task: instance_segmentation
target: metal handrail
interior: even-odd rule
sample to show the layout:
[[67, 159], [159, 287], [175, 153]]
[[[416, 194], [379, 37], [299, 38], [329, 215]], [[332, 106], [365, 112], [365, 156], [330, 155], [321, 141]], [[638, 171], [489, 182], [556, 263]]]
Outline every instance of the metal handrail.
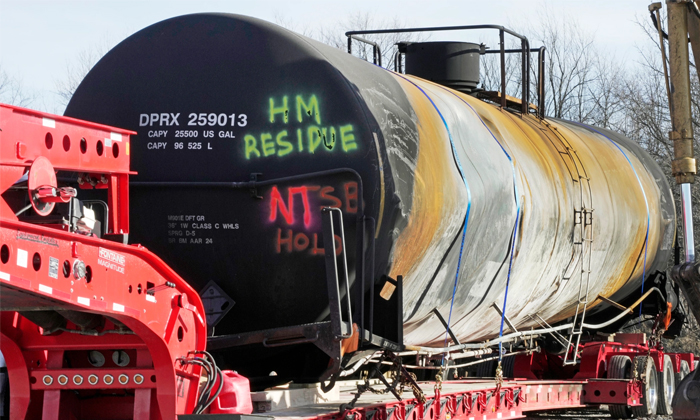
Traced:
[[[334, 207], [325, 207], [321, 210], [324, 216], [323, 222], [323, 232], [326, 263], [326, 268], [329, 286], [334, 285], [334, 291], [328, 290], [330, 300], [337, 302], [338, 308], [338, 324], [340, 327], [340, 333], [337, 338], [346, 339], [352, 337], [353, 333], [352, 323], [353, 325], [347, 258], [345, 246], [345, 239], [342, 215], [342, 210]], [[340, 228], [340, 232], [341, 250], [340, 254], [343, 265], [343, 269], [345, 288], [347, 324], [350, 326], [348, 333], [342, 333], [342, 306], [340, 302], [339, 279], [338, 272], [337, 259], [335, 253], [335, 233], [333, 213], [337, 212]], [[334, 312], [331, 312], [331, 320], [333, 321]]]
[[[546, 83], [545, 85], [545, 55], [546, 49], [544, 45], [537, 48], [530, 48], [528, 52], [530, 53], [537, 52], [538, 71], [537, 76], [537, 96], [538, 100], [537, 111], [537, 115], [539, 119], [543, 119], [545, 116]], [[522, 53], [522, 49], [507, 49], [503, 52], [507, 54], [516, 53]], [[500, 50], [486, 50], [483, 54], [491, 54], [500, 53]]]
[[[505, 72], [505, 35], [506, 33], [521, 40], [521, 49], [519, 50], [523, 56], [521, 69], [522, 73], [522, 82], [521, 111], [523, 115], [527, 114], [530, 94], [529, 78], [530, 58], [529, 54], [524, 54], [530, 51], [529, 41], [526, 37], [500, 25], [487, 24], [487, 25], [448, 26], [440, 27], [400, 28], [392, 29], [364, 30], [349, 31], [344, 34], [348, 37], [348, 52], [351, 53], [352, 41], [353, 38], [363, 42], [367, 41], [356, 37], [356, 35], [375, 34], [405, 33], [418, 32], [430, 32], [464, 30], [495, 29], [499, 31], [500, 46], [501, 88], [501, 108], [506, 108], [507, 104], [505, 94], [506, 81]], [[371, 45], [377, 43], [367, 42]]]
[[378, 43], [368, 40], [364, 38], [353, 35], [348, 35], [348, 53], [352, 54], [351, 47], [352, 49], [352, 39], [355, 39], [359, 41], [373, 46], [373, 63], [382, 66], [381, 55], [381, 49]]

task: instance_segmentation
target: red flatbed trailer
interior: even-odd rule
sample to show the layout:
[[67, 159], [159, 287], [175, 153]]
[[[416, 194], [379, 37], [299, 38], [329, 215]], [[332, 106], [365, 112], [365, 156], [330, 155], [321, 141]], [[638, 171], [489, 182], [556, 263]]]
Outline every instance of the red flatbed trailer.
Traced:
[[[291, 408], [265, 413], [257, 413], [252, 416], [263, 416], [284, 419], [307, 419], [330, 420], [344, 419], [391, 420], [458, 420], [516, 419], [524, 417], [526, 412], [533, 411], [583, 408], [587, 406], [584, 397], [584, 390], [588, 392], [595, 389], [595, 384], [584, 381], [542, 381], [510, 380], [504, 381], [497, 393], [495, 380], [476, 380], [444, 381], [439, 397], [436, 398], [434, 382], [419, 382], [420, 388], [425, 393], [426, 403], [420, 403], [409, 390], [404, 391], [401, 402], [397, 400], [390, 394], [365, 394], [358, 400], [356, 407], [343, 413], [338, 412], [339, 404], [353, 400], [354, 384], [340, 385], [339, 400]], [[613, 381], [618, 388], [626, 389], [632, 386], [630, 382]]]
[[[248, 414], [252, 417], [336, 420], [475, 420], [523, 418], [527, 412], [579, 408], [605, 404], [620, 407], [638, 407], [644, 400], [649, 378], [628, 367], [622, 376], [610, 372], [611, 363], [647, 355], [656, 371], [664, 372], [668, 359], [673, 373], [694, 369], [696, 358], [691, 354], [665, 354], [660, 347], [648, 348], [645, 339], [586, 343], [579, 349], [581, 360], [576, 370], [551, 369], [561, 358], [534, 351], [515, 356], [512, 375], [519, 379], [468, 379], [439, 382], [420, 382], [400, 395], [364, 393], [350, 406], [357, 385], [352, 382], [338, 383], [332, 398], [307, 392], [300, 402], [269, 410], [263, 393], [251, 393], [257, 407], [254, 414], [246, 380], [230, 372], [225, 375], [206, 360], [206, 323], [201, 297], [163, 261], [140, 245], [125, 245], [129, 229], [128, 194], [129, 164], [129, 131], [0, 104], [0, 260], [0, 348], [6, 360], [10, 386], [10, 419], [164, 419], [214, 417], [211, 412]], [[95, 233], [100, 229], [70, 187], [62, 186], [56, 172], [76, 177], [81, 190], [106, 190], [102, 238]], [[50, 216], [56, 203], [82, 208], [81, 214], [69, 213], [68, 220]], [[23, 193], [31, 204], [18, 210], [17, 197]], [[39, 216], [22, 216], [31, 207]], [[550, 375], [564, 379], [538, 379]], [[219, 395], [214, 389], [229, 390]]]
[[[358, 382], [349, 381], [337, 384], [339, 388], [338, 393], [332, 396], [318, 394], [319, 402], [300, 401], [298, 406], [280, 407], [295, 399], [294, 392], [302, 394], [303, 390], [281, 390], [252, 394], [256, 412], [251, 416], [281, 419], [355, 420], [473, 420], [514, 419], [526, 417], [530, 412], [587, 408], [596, 408], [602, 405], [624, 407], [641, 407], [645, 389], [644, 381], [648, 378], [624, 379], [606, 378], [608, 373], [606, 368], [613, 356], [649, 356], [655, 366], [668, 355], [679, 370], [681, 361], [689, 361], [692, 367], [696, 358], [691, 354], [664, 353], [644, 346], [614, 342], [593, 342], [585, 345], [582, 356], [581, 368], [573, 379], [558, 379], [540, 380], [523, 378], [504, 379], [500, 386], [494, 378], [480, 378], [445, 381], [440, 384], [434, 381], [417, 382], [426, 401], [421, 402], [410, 388], [403, 391], [400, 400], [390, 393], [379, 394], [364, 392], [352, 408], [343, 405], [354, 399]], [[541, 364], [529, 362], [531, 356], [517, 355], [515, 363], [515, 373], [533, 376], [532, 367]], [[283, 402], [277, 407], [273, 406], [274, 402], [264, 400], [276, 392], [279, 394], [274, 399]], [[198, 419], [186, 415], [183, 419]]]

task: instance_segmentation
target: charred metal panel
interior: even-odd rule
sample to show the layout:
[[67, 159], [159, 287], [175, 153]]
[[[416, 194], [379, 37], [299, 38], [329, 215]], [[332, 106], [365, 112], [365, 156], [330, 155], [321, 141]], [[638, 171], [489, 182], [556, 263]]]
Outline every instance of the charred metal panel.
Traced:
[[[461, 268], [456, 293], [452, 322], [458, 320], [484, 303], [484, 297], [491, 290], [503, 290], [500, 286], [491, 285], [503, 264], [515, 220], [515, 207], [512, 168], [505, 154], [475, 113], [451, 90], [408, 77], [404, 86], [412, 95], [415, 109], [424, 109], [420, 125], [433, 128], [434, 132], [423, 132], [419, 154], [420, 171], [417, 171], [415, 200], [435, 205], [425, 208], [423, 214], [414, 213], [404, 234], [397, 242], [395, 255], [398, 262], [393, 268], [393, 275], [400, 275], [402, 271], [416, 274], [404, 276], [405, 292], [406, 338], [407, 342], [432, 342], [444, 336], [445, 332], [437, 318], [431, 312], [435, 307], [447, 317], [450, 309], [460, 251], [463, 242]], [[437, 165], [428, 148], [436, 148], [442, 143], [442, 164]], [[451, 137], [466, 183], [458, 171], [449, 137]], [[467, 236], [462, 241], [462, 225], [466, 220]], [[452, 184], [451, 191], [442, 189]], [[435, 228], [428, 222], [434, 220]], [[469, 218], [465, 217], [469, 206]]]
[[[199, 290], [213, 279], [236, 303], [215, 329], [219, 335], [312, 322], [323, 318], [327, 308], [320, 215], [321, 206], [338, 206], [345, 212], [348, 232], [354, 232], [356, 217], [362, 210], [380, 220], [381, 190], [393, 207], [395, 190], [383, 135], [392, 131], [380, 128], [358, 88], [324, 57], [324, 53], [348, 59], [343, 53], [260, 20], [226, 15], [200, 14], [171, 19], [146, 28], [121, 43], [106, 55], [82, 82], [65, 114], [132, 128], [140, 134], [132, 139], [132, 168], [140, 174], [132, 179], [137, 182], [237, 182], [250, 180], [252, 175], [263, 181], [347, 167], [357, 169], [366, 192], [365, 200], [358, 196], [360, 182], [351, 175], [318, 176], [276, 183], [255, 191], [209, 186], [177, 189], [153, 186], [131, 188], [132, 241], [149, 246]], [[384, 225], [377, 249], [384, 250], [384, 264], [388, 261], [390, 230], [397, 213], [387, 204]], [[383, 70], [377, 77], [361, 73], [377, 69], [362, 65], [356, 77], [365, 81], [365, 90], [384, 81], [397, 85]], [[411, 182], [402, 186], [406, 198], [411, 196]], [[354, 247], [355, 235], [351, 235], [347, 247]], [[355, 252], [348, 252], [353, 267]], [[408, 133], [412, 128], [402, 123]]]

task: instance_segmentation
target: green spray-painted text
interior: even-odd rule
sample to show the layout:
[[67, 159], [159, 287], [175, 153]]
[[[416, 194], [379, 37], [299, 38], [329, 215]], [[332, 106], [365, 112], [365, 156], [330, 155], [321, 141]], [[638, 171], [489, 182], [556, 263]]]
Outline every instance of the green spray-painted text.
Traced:
[[[296, 95], [292, 101], [288, 95], [269, 98], [269, 123], [274, 124], [286, 124], [286, 128], [279, 130], [272, 130], [255, 134], [250, 133], [245, 135], [243, 145], [246, 159], [265, 158], [275, 156], [281, 158], [294, 153], [302, 153], [315, 154], [322, 150], [329, 152], [339, 150], [348, 153], [358, 149], [353, 124], [338, 126], [331, 125], [325, 126], [321, 125], [321, 109], [317, 95], [306, 96]], [[295, 112], [290, 121], [290, 105]], [[289, 127], [293, 124], [298, 127]]]

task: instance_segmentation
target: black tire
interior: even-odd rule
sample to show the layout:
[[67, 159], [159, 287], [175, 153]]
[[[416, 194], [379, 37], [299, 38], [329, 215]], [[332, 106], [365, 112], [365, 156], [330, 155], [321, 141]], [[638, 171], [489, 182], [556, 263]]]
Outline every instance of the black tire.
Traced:
[[505, 378], [514, 378], [514, 370], [515, 360], [517, 356], [508, 356], [510, 357], [505, 357], [502, 362], [503, 376]]
[[675, 375], [672, 361], [670, 356], [665, 355], [663, 361], [663, 369], [658, 376], [658, 400], [657, 413], [661, 415], [671, 415], [673, 411], [672, 405], [673, 397], [676, 388]]
[[9, 419], [9, 402], [10, 398], [9, 389], [9, 378], [7, 372], [7, 368], [3, 366], [4, 367], [0, 367], [0, 419]]
[[485, 378], [494, 378], [497, 366], [498, 361], [494, 359], [478, 364], [477, 367], [476, 377]]
[[676, 373], [675, 374], [675, 381], [676, 389], [678, 389], [678, 387], [682, 381], [690, 372], [690, 367], [688, 362], [684, 360], [682, 360], [680, 364], [680, 371]]
[[642, 392], [641, 405], [630, 407], [633, 414], [637, 417], [644, 418], [656, 415], [658, 403], [658, 397], [659, 395], [657, 370], [653, 358], [646, 356], [636, 356], [634, 362], [636, 364], [638, 375], [643, 379], [642, 388]]
[[[607, 370], [607, 377], [610, 379], [631, 379], [632, 362], [629, 356], [617, 355], [610, 358]], [[612, 418], [625, 419], [633, 417], [630, 409], [627, 405], [617, 404], [609, 404], [609, 410]]]

